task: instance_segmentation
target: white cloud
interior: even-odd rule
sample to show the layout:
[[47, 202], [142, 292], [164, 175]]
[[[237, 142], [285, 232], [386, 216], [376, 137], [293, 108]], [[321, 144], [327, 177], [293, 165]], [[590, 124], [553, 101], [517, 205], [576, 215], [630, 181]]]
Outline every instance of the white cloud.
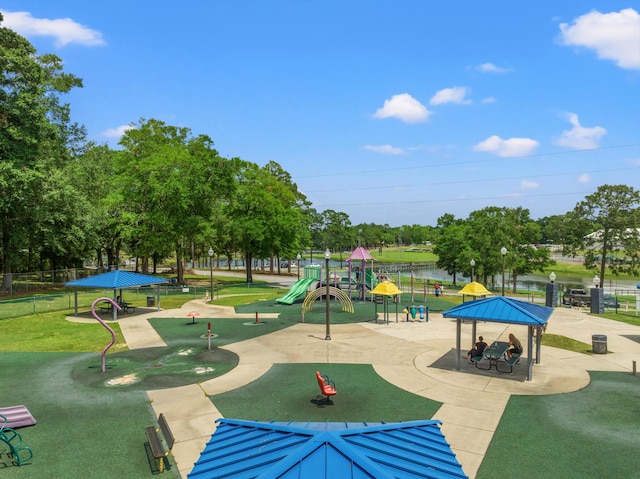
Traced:
[[575, 19], [571, 25], [564, 23], [560, 24], [560, 41], [565, 45], [584, 47], [597, 51], [598, 58], [612, 60], [621, 68], [628, 69], [640, 69], [640, 14], [631, 7], [618, 12], [602, 13], [594, 10]]
[[496, 73], [498, 74], [510, 72], [512, 70], [509, 68], [505, 68], [499, 67], [495, 65], [492, 63], [483, 63], [477, 67], [478, 70], [484, 73]]
[[473, 147], [473, 151], [479, 151], [493, 153], [501, 157], [517, 157], [530, 155], [534, 153], [539, 144], [539, 142], [529, 138], [512, 138], [504, 140], [496, 135], [494, 135], [479, 143]]
[[391, 99], [385, 100], [383, 107], [377, 110], [373, 116], [375, 118], [386, 118], [395, 117], [406, 123], [417, 123], [426, 121], [431, 113], [428, 109], [410, 95], [406, 93], [391, 96]]
[[390, 155], [405, 155], [408, 153], [402, 148], [395, 147], [388, 145], [377, 145], [379, 146], [371, 145], [365, 145], [363, 148], [366, 150], [372, 151], [378, 153]]
[[87, 46], [105, 45], [101, 32], [85, 27], [69, 18], [54, 19], [38, 18], [33, 17], [30, 12], [9, 12], [0, 10], [4, 18], [3, 26], [11, 29], [24, 36], [49, 36], [54, 37], [56, 47], [64, 46], [71, 43], [75, 43]]
[[534, 189], [539, 187], [539, 185], [538, 183], [526, 180], [522, 180], [520, 185], [521, 189], [525, 190], [530, 189]]
[[496, 102], [497, 100], [493, 97], [488, 97], [483, 99], [482, 98], [482, 103], [484, 104]]
[[462, 104], [468, 104], [472, 102], [464, 97], [470, 92], [467, 88], [463, 87], [453, 87], [451, 88], [446, 88], [439, 91], [431, 98], [430, 103], [432, 105], [436, 105], [449, 103]]
[[598, 147], [600, 139], [608, 132], [604, 127], [597, 126], [589, 128], [580, 125], [577, 114], [573, 113], [567, 113], [566, 116], [568, 120], [574, 127], [570, 130], [564, 130], [560, 138], [554, 142], [555, 144], [581, 150], [594, 149]]
[[578, 177], [578, 182], [581, 183], [587, 183], [591, 181], [591, 179], [589, 175], [585, 173]]
[[109, 138], [119, 138], [124, 135], [125, 132], [134, 128], [132, 125], [121, 125], [115, 128], [110, 128], [106, 130], [102, 133], [102, 136]]

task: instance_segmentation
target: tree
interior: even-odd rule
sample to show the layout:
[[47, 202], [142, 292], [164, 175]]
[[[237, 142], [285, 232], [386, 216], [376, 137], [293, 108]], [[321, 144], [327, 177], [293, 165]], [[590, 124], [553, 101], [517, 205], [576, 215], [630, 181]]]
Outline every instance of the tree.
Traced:
[[325, 247], [340, 252], [340, 260], [342, 263], [342, 254], [344, 247], [348, 244], [349, 234], [349, 230], [351, 223], [347, 214], [342, 212], [338, 212], [333, 210], [326, 210], [321, 214], [324, 225], [325, 241]]
[[[575, 244], [587, 250], [585, 257], [585, 267], [596, 267], [599, 262], [600, 276], [600, 286], [603, 287], [607, 265], [607, 258], [613, 255], [614, 251], [637, 246], [640, 224], [640, 192], [627, 185], [602, 185], [593, 193], [577, 204], [571, 214], [571, 218], [578, 228], [586, 223], [592, 225], [592, 233], [577, 239]], [[634, 268], [611, 260], [609, 266], [613, 275], [621, 271], [630, 271]], [[632, 256], [637, 255], [637, 251], [624, 251]]]
[[244, 254], [246, 265], [246, 282], [252, 283], [252, 263], [254, 258], [265, 258], [275, 251], [280, 251], [287, 248], [287, 241], [292, 241], [300, 225], [300, 210], [295, 207], [296, 197], [291, 189], [270, 172], [268, 168], [259, 168], [256, 164], [234, 158], [233, 163], [236, 185], [235, 192], [228, 206], [227, 217], [232, 218], [238, 241], [238, 247]]
[[60, 103], [60, 95], [82, 85], [81, 80], [72, 75], [63, 73], [61, 60], [57, 56], [49, 54], [38, 55], [34, 47], [24, 38], [7, 28], [0, 27], [0, 159], [0, 246], [3, 276], [2, 290], [11, 290], [11, 273], [20, 263], [23, 249], [28, 245], [28, 238], [37, 222], [35, 205], [41, 202], [44, 180], [51, 172], [52, 167], [58, 167], [68, 159], [68, 148], [76, 139], [70, 135], [82, 136], [83, 130], [70, 124], [68, 105]]
[[456, 219], [454, 215], [450, 214], [446, 214], [437, 219], [436, 242], [434, 252], [438, 257], [436, 263], [437, 267], [446, 270], [448, 274], [453, 275], [453, 284], [456, 285], [456, 275], [463, 264], [469, 264], [471, 258], [469, 254], [470, 249], [469, 244], [468, 224], [464, 220]]
[[549, 250], [546, 248], [538, 248], [533, 245], [540, 237], [540, 226], [530, 218], [529, 210], [518, 207], [513, 209], [507, 209], [505, 212], [505, 225], [509, 234], [508, 250], [509, 258], [509, 264], [512, 277], [513, 291], [516, 291], [517, 277], [528, 274], [534, 271], [542, 271], [548, 266], [555, 263], [549, 257]]
[[184, 258], [196, 238], [201, 238], [211, 218], [215, 202], [225, 198], [230, 189], [231, 177], [227, 160], [219, 156], [210, 138], [205, 135], [193, 136], [188, 128], [170, 126], [159, 120], [141, 120], [136, 127], [127, 131], [119, 142], [126, 150], [116, 157], [115, 174], [127, 181], [120, 181], [114, 194], [123, 199], [122, 228], [122, 239], [136, 257], [142, 258], [142, 272], [148, 272], [148, 259], [152, 258], [154, 263], [168, 252], [168, 246], [172, 247], [176, 253], [178, 282], [184, 282]]

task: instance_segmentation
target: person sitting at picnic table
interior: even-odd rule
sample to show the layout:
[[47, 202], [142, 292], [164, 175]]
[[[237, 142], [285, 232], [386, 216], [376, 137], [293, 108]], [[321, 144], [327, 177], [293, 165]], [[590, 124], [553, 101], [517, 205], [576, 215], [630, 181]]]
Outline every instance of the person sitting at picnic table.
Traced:
[[522, 355], [523, 349], [521, 342], [511, 333], [509, 335], [509, 348], [506, 353], [507, 357], [508, 358], [509, 358], [514, 354]]
[[[474, 346], [467, 354], [463, 359], [469, 359], [475, 357], [482, 356], [484, 351], [488, 346], [486, 342], [484, 342], [483, 336], [479, 336], [477, 341]], [[469, 364], [472, 364], [471, 360]]]

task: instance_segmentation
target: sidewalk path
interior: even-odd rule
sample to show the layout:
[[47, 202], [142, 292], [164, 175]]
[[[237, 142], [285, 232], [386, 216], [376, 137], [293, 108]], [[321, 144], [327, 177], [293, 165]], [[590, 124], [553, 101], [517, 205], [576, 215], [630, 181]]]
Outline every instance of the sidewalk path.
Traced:
[[[591, 316], [580, 310], [557, 308], [549, 321], [547, 332], [569, 337], [591, 344], [591, 334], [607, 334], [609, 350], [614, 354], [588, 355], [542, 346], [541, 364], [534, 365], [534, 381], [525, 381], [521, 371], [526, 368], [516, 366], [513, 375], [480, 371], [465, 362], [461, 371], [455, 371], [455, 322], [430, 313], [429, 322], [365, 323], [332, 326], [331, 341], [324, 341], [324, 325], [300, 324], [257, 338], [225, 346], [240, 357], [238, 366], [226, 374], [203, 383], [170, 389], [147, 391], [156, 415], [164, 412], [176, 437], [173, 455], [181, 475], [186, 478], [215, 428], [214, 421], [222, 416], [208, 396], [241, 387], [260, 377], [275, 363], [299, 363], [303, 362], [372, 364], [377, 373], [387, 381], [408, 391], [443, 403], [433, 418], [442, 421], [442, 430], [465, 471], [471, 478], [475, 477], [511, 394], [557, 394], [579, 390], [589, 383], [588, 370], [630, 371], [634, 360], [640, 359], [640, 343], [632, 338], [640, 338], [640, 328]], [[236, 315], [232, 308], [207, 305], [202, 299], [186, 303], [180, 311], [170, 310], [123, 318], [119, 322], [130, 348], [157, 346], [162, 341], [148, 323], [147, 318], [185, 316], [188, 311], [198, 311], [202, 318], [231, 317], [253, 317], [253, 315]], [[503, 339], [511, 332], [523, 338], [526, 334], [525, 327], [500, 325], [496, 323], [478, 323], [478, 333], [489, 339]], [[470, 324], [463, 324], [463, 345], [472, 343]]]

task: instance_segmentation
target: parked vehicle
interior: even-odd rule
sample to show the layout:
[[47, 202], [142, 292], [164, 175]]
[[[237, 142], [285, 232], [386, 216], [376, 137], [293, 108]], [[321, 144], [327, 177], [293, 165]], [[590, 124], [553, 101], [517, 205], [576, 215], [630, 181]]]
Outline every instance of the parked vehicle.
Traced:
[[577, 307], [582, 307], [589, 306], [591, 299], [590, 295], [586, 293], [584, 289], [568, 289], [563, 295], [562, 302], [566, 305]]

